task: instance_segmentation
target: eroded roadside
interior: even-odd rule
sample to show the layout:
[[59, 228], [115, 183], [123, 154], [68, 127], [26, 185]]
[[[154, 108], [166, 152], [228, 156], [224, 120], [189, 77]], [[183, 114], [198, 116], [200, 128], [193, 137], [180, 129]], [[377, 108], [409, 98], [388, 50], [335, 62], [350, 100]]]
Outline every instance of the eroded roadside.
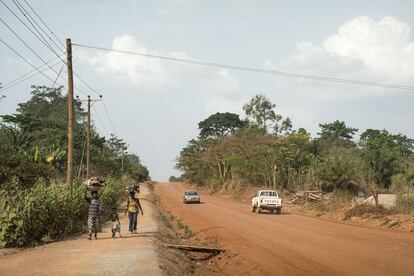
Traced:
[[218, 246], [217, 237], [205, 237], [196, 232], [194, 232], [181, 220], [173, 216], [161, 203], [159, 197], [155, 194], [154, 187], [151, 186], [152, 193], [151, 199], [157, 210], [157, 217], [159, 222], [159, 226], [155, 241], [157, 248], [157, 253], [161, 263], [160, 267], [165, 275], [201, 275], [218, 274], [225, 275], [217, 264], [221, 260], [229, 256], [225, 253], [213, 253], [215, 252], [205, 253], [184, 251], [166, 246], [167, 244], [174, 245], [187, 245], [214, 248]]

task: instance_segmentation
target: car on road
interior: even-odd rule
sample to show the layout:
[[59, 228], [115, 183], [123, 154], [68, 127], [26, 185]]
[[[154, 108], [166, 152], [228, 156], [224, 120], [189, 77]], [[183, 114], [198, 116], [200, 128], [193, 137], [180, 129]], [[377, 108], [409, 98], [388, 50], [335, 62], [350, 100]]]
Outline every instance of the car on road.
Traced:
[[183, 203], [187, 204], [188, 203], [200, 203], [200, 195], [195, 191], [186, 191], [184, 194], [183, 199]]
[[276, 211], [277, 214], [280, 214], [282, 209], [282, 199], [280, 198], [279, 197], [277, 192], [273, 190], [258, 190], [252, 200], [252, 212], [257, 212], [259, 215], [263, 210], [267, 210], [273, 213]]

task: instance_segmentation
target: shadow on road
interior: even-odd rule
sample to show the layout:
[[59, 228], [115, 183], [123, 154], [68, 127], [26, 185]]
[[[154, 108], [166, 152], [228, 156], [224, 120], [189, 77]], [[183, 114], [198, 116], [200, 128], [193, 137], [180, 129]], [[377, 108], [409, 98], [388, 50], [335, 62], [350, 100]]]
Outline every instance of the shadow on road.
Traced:
[[273, 213], [264, 211], [265, 212], [263, 212], [260, 214], [255, 213], [257, 214], [255, 215], [265, 215], [280, 216], [289, 215], [292, 213], [288, 212], [283, 212], [280, 214]]
[[[122, 237], [116, 236], [115, 240], [116, 239], [128, 239], [132, 238], [147, 237], [151, 237], [157, 232], [144, 232], [136, 234], [131, 234], [127, 236], [120, 236]], [[97, 240], [110, 240], [114, 238], [110, 237], [99, 237], [99, 235]]]

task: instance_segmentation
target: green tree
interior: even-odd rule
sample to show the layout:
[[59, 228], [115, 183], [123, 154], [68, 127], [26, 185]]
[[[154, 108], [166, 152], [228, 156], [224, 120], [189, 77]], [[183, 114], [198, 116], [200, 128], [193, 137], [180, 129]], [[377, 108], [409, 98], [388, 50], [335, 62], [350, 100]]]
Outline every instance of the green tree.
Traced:
[[357, 128], [347, 127], [344, 121], [341, 121], [337, 120], [331, 123], [319, 124], [321, 130], [318, 134], [322, 139], [329, 138], [351, 140], [355, 134], [358, 130]]
[[404, 171], [404, 166], [405, 162], [410, 162], [413, 154], [413, 146], [414, 140], [408, 138], [400, 134], [394, 136], [385, 130], [367, 129], [360, 137], [360, 144], [362, 151], [362, 155], [367, 161], [374, 172], [376, 182], [380, 187], [389, 188], [392, 176]]
[[334, 190], [341, 189], [347, 189], [351, 186], [367, 186], [371, 175], [370, 171], [365, 162], [361, 157], [357, 149], [355, 148], [349, 148], [337, 147], [335, 148], [331, 148], [329, 152], [322, 157], [320, 162], [316, 164], [319, 178], [322, 180], [324, 185], [327, 186], [332, 185]]
[[202, 158], [203, 152], [207, 150], [209, 146], [214, 142], [210, 139], [199, 139], [201, 140], [191, 139], [187, 144], [181, 151], [179, 156], [177, 159], [176, 168], [183, 172], [183, 177], [190, 182], [196, 183], [203, 184], [209, 179], [212, 173], [211, 168]]
[[273, 104], [266, 96], [259, 94], [253, 97], [250, 101], [243, 106], [243, 109], [246, 115], [249, 122], [263, 129], [268, 130], [269, 127], [272, 128], [275, 134], [279, 134], [283, 132], [290, 131], [292, 127], [292, 123], [290, 118], [283, 119], [283, 118], [280, 114], [276, 114], [274, 110], [277, 104]]
[[198, 124], [200, 131], [199, 135], [201, 138], [216, 137], [220, 137], [233, 132], [244, 127], [247, 123], [239, 119], [239, 115], [232, 113], [227, 112], [225, 113], [217, 113], [210, 116], [206, 119], [202, 121]]
[[265, 130], [268, 126], [268, 122], [273, 123], [281, 119], [274, 111], [275, 105], [267, 98], [263, 95], [259, 94], [253, 97], [250, 101], [243, 106], [243, 109], [249, 120]]
[[[305, 131], [294, 133], [292, 133], [277, 137], [273, 143], [275, 173], [279, 173], [279, 178], [281, 182], [279, 186], [286, 188], [291, 187], [291, 179], [295, 182], [300, 182], [303, 175], [304, 175], [314, 159], [313, 150], [313, 146], [309, 134]], [[276, 177], [274, 177], [274, 186], [277, 186]]]
[[316, 145], [318, 153], [323, 153], [328, 151], [332, 148], [339, 147], [354, 147], [355, 143], [352, 140], [353, 137], [358, 130], [357, 128], [349, 127], [342, 121], [337, 120], [331, 123], [319, 124], [321, 130], [318, 134], [319, 138], [315, 140]]

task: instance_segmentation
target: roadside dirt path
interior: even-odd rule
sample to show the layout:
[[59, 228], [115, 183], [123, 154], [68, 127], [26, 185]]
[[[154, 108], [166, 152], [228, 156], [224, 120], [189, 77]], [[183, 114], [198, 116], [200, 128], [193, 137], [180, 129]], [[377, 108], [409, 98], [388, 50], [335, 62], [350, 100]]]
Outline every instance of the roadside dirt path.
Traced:
[[180, 183], [160, 183], [155, 186], [156, 192], [165, 208], [178, 218], [183, 220], [195, 232], [204, 237], [215, 237], [220, 245], [227, 249], [230, 257], [224, 257], [216, 264], [223, 274], [240, 275], [392, 275], [414, 275], [414, 234], [361, 227], [320, 220], [313, 218], [281, 212], [283, 215], [253, 214], [249, 205], [242, 204], [234, 200], [218, 196], [210, 196], [201, 194], [202, 204], [194, 204], [186, 205], [182, 203], [182, 196], [187, 187]]
[[128, 234], [128, 217], [120, 214], [122, 238], [111, 239], [111, 228], [104, 228], [102, 233], [98, 235], [98, 240], [89, 241], [84, 237], [74, 240], [69, 240], [29, 249], [15, 255], [6, 256], [0, 257], [0, 275], [161, 275], [158, 261], [152, 241], [153, 235], [157, 230], [157, 224], [153, 213], [155, 209], [149, 201], [145, 200], [149, 193], [148, 188], [144, 185], [139, 196], [143, 205], [144, 216], [138, 216], [138, 234]]

